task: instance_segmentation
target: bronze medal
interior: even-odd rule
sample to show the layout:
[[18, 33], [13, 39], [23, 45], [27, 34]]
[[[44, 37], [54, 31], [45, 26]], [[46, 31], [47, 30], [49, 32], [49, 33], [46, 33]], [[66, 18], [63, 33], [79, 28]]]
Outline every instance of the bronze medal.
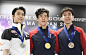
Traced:
[[74, 43], [72, 42], [71, 41], [68, 45], [69, 48], [74, 48]]

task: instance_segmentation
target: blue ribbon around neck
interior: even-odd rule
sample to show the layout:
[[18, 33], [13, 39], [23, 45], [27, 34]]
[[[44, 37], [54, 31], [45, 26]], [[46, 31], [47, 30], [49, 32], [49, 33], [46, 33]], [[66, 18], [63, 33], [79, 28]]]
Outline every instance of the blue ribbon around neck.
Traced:
[[47, 44], [50, 38], [50, 30], [48, 28], [48, 38], [45, 37], [45, 36], [39, 27], [38, 26], [38, 30], [46, 42]]
[[72, 32], [71, 36], [71, 40], [70, 37], [67, 31], [66, 26], [64, 26], [64, 30], [67, 37], [70, 42], [72, 42], [74, 36], [74, 32], [75, 28], [74, 26]]
[[11, 27], [16, 31], [20, 38], [22, 42], [23, 43], [25, 35], [24, 30], [23, 33], [23, 40], [22, 37], [17, 29], [13, 26]]

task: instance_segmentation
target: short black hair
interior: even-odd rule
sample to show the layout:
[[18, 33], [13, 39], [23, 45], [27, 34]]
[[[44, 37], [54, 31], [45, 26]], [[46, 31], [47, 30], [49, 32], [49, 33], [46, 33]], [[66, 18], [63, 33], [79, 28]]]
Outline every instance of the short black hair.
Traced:
[[16, 7], [18, 8], [14, 8], [12, 12], [12, 15], [15, 15], [15, 12], [18, 10], [23, 10], [24, 12], [24, 17], [26, 15], [26, 11], [24, 7]]
[[41, 13], [46, 12], [48, 17], [49, 17], [49, 11], [47, 9], [43, 8], [41, 8], [37, 9], [37, 11], [35, 13], [35, 14], [38, 19], [38, 15], [43, 14]]
[[70, 11], [72, 14], [73, 16], [74, 14], [74, 10], [71, 8], [67, 6], [68, 7], [64, 7], [61, 11], [61, 16], [62, 18], [62, 14], [66, 11]]

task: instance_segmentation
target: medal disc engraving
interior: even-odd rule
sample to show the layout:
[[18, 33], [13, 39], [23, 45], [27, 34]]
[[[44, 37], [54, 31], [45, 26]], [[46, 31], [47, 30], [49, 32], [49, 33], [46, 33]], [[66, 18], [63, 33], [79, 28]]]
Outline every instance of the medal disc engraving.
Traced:
[[51, 46], [50, 43], [45, 43], [45, 47], [46, 49], [50, 49]]
[[68, 45], [69, 48], [74, 48], [74, 43], [72, 42], [71, 41]]

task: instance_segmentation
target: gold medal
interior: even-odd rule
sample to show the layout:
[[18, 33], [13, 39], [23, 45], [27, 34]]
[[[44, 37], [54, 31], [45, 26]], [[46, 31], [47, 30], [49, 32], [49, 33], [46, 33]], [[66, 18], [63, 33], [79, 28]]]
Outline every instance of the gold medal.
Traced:
[[74, 43], [72, 42], [71, 41], [68, 45], [69, 48], [74, 48]]
[[45, 47], [46, 49], [50, 49], [51, 46], [50, 43], [45, 43]]

